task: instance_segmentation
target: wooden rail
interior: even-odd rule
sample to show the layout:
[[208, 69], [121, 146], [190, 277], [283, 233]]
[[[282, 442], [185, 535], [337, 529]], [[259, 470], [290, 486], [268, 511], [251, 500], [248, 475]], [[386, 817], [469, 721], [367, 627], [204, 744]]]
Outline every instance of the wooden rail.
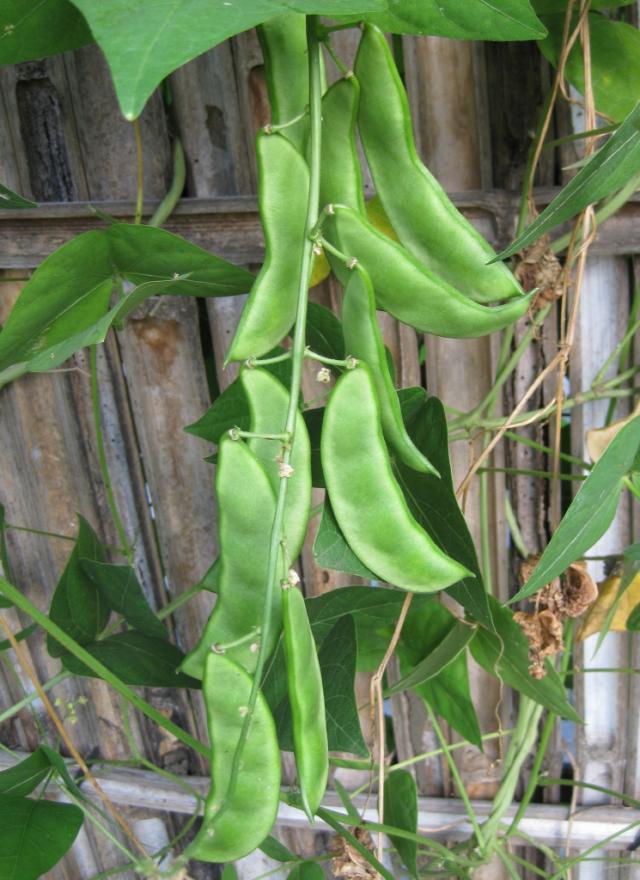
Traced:
[[[104, 225], [100, 213], [109, 215], [119, 221], [131, 221], [135, 212], [134, 202], [125, 201], [47, 203], [32, 209], [2, 211], [0, 218], [0, 269], [33, 269], [56, 249], [76, 235]], [[243, 197], [191, 198], [181, 200], [166, 225], [167, 229], [229, 260], [240, 263], [257, 263], [263, 259], [263, 243], [256, 198], [248, 196]], [[452, 200], [480, 229], [496, 248], [504, 246], [512, 239], [514, 220], [516, 216], [518, 195], [500, 190], [490, 191], [473, 190], [462, 193], [451, 193]], [[640, 253], [640, 193], [637, 193], [618, 213], [601, 225], [590, 253], [602, 255], [627, 255]], [[546, 188], [535, 191], [535, 197], [539, 210], [548, 204], [559, 190]], [[150, 201], [145, 205], [145, 216], [149, 217], [158, 203]]]

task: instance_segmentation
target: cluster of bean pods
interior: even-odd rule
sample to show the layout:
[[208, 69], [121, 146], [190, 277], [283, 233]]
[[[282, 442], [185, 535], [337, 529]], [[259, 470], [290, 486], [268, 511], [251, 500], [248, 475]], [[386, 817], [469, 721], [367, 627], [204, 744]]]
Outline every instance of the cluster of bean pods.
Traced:
[[[413, 516], [392, 471], [392, 454], [414, 470], [438, 475], [436, 469], [414, 445], [405, 428], [376, 316], [377, 307], [420, 331], [448, 337], [477, 337], [504, 327], [525, 314], [529, 301], [504, 263], [491, 263], [493, 250], [456, 208], [416, 155], [408, 99], [384, 34], [369, 24], [363, 29], [354, 71], [333, 84], [323, 95], [318, 224], [308, 229], [310, 174], [307, 154], [309, 137], [309, 83], [305, 16], [292, 13], [274, 18], [259, 28], [273, 124], [258, 134], [259, 204], [265, 239], [265, 262], [253, 285], [226, 361], [245, 361], [240, 378], [251, 416], [250, 431], [233, 431], [220, 442], [215, 487], [220, 504], [217, 602], [201, 640], [182, 665], [185, 672], [203, 680], [212, 751], [212, 788], [206, 803], [204, 824], [187, 853], [196, 858], [219, 862], [237, 859], [258, 846], [270, 831], [276, 815], [280, 786], [280, 762], [276, 729], [267, 704], [254, 679], [258, 649], [270, 653], [283, 635], [300, 799], [311, 820], [323, 797], [328, 773], [327, 740], [321, 675], [305, 604], [292, 569], [306, 534], [311, 498], [310, 441], [300, 412], [290, 436], [285, 430], [291, 392], [255, 362], [282, 342], [296, 322], [304, 245], [312, 238], [318, 252], [322, 247], [344, 289], [342, 321], [348, 359], [326, 405], [321, 440], [321, 459], [328, 496], [344, 537], [361, 561], [382, 580], [405, 590], [429, 593], [444, 589], [472, 575], [463, 565], [443, 552]], [[396, 235], [395, 239], [369, 222], [356, 143], [358, 131], [376, 191]], [[287, 480], [281, 534], [273, 535], [280, 481]], [[270, 570], [275, 545], [279, 589], [272, 589]]]

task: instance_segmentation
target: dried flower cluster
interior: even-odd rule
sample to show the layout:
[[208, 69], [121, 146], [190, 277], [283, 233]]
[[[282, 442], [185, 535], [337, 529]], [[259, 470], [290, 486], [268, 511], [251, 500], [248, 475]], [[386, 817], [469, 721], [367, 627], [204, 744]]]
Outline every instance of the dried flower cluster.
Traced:
[[[332, 846], [333, 857], [332, 862], [332, 872], [334, 877], [343, 877], [352, 880], [380, 880], [380, 875], [373, 867], [350, 842], [341, 837], [335, 837]], [[370, 851], [374, 853], [374, 847], [370, 835], [364, 828], [355, 827], [350, 829], [357, 840]]]
[[[588, 573], [584, 563], [576, 562], [570, 566], [561, 578], [555, 578], [535, 595], [535, 612], [515, 612], [514, 619], [521, 627], [529, 643], [529, 673], [535, 678], [540, 679], [545, 676], [545, 660], [561, 651], [563, 647], [563, 624], [566, 618], [575, 618], [583, 614], [596, 599], [598, 595], [597, 585]], [[520, 576], [521, 583], [525, 584], [538, 561], [537, 557], [530, 557], [521, 565]]]

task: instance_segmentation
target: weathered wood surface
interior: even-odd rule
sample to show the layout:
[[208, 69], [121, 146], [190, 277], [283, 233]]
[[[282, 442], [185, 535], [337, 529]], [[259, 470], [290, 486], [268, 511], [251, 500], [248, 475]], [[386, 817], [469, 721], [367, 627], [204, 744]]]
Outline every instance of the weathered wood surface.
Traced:
[[[122, 222], [132, 222], [135, 212], [134, 202], [96, 199], [90, 202], [80, 201], [67, 204], [51, 203], [30, 209], [3, 211], [0, 217], [0, 257], [3, 268], [34, 268], [52, 252], [77, 234], [103, 226], [103, 221], [96, 216], [93, 208], [110, 215]], [[182, 198], [164, 228], [233, 262], [240, 263], [259, 263], [263, 256], [263, 243], [255, 196], [209, 198]], [[495, 247], [505, 246], [512, 240], [518, 197], [504, 190], [490, 190], [450, 191], [453, 202], [472, 220]], [[619, 212], [601, 225], [590, 251], [595, 255], [626, 255], [640, 253], [640, 194], [635, 194]], [[544, 208], [559, 190], [554, 187], [535, 190], [536, 203], [539, 209]], [[144, 218], [148, 219], [159, 202], [145, 198]], [[564, 226], [558, 228], [558, 235], [567, 230]]]
[[[218, 389], [228, 386], [236, 372], [221, 367], [242, 303], [241, 298], [209, 299], [205, 308], [184, 300], [150, 301], [104, 349], [99, 359], [105, 441], [118, 503], [129, 535], [138, 535], [134, 561], [150, 601], [158, 608], [197, 580], [216, 554], [216, 515], [212, 489], [214, 468], [202, 461], [208, 447], [181, 430], [203, 412], [210, 400], [204, 357], [214, 357]], [[0, 70], [0, 181], [43, 203], [36, 209], [0, 212], [0, 269], [30, 270], [72, 236], [101, 225], [90, 204], [125, 222], [133, 219], [136, 185], [133, 128], [119, 117], [105, 66], [91, 47], [50, 61]], [[169, 183], [171, 136], [178, 132], [187, 156], [187, 186], [166, 228], [234, 262], [253, 265], [263, 258], [263, 244], [257, 209], [253, 134], [267, 120], [261, 59], [254, 35], [245, 35], [200, 57], [172, 75], [173, 106], [168, 118], [157, 93], [143, 116], [145, 216], [149, 216]], [[528, 90], [538, 91], [539, 77], [520, 47], [483, 47], [432, 39], [405, 40], [407, 75], [421, 152], [462, 209], [498, 248], [511, 239], [529, 129], [535, 122], [507, 109], [519, 84], [503, 71], [524, 70]], [[0, 461], [3, 501], [10, 521], [73, 535], [77, 510], [93, 522], [106, 542], [116, 541], [96, 460], [85, 354], [70, 362], [74, 372], [25, 377], [0, 392]], [[638, 706], [638, 682], [618, 686], [614, 716], [582, 733], [581, 760], [594, 780], [597, 773], [639, 795], [637, 711], [624, 718], [620, 706]], [[488, 387], [495, 364], [495, 346], [485, 340], [462, 343], [428, 339], [426, 375], [429, 389], [459, 409], [476, 404]], [[84, 692], [91, 698], [72, 734], [85, 754], [97, 745], [104, 757], [121, 757], [130, 751], [120, 724], [120, 703], [100, 682], [67, 680], [54, 693], [67, 699]], [[18, 580], [45, 610], [69, 549], [69, 542], [10, 532], [10, 547]], [[640, 253], [640, 198], [638, 193], [617, 216], [601, 226], [591, 251], [596, 257]], [[396, 754], [403, 758], [436, 746], [418, 699], [394, 698]], [[422, 383], [418, 334], [381, 315], [384, 338], [393, 354], [400, 386]], [[179, 773], [201, 773], [205, 768], [142, 719], [132, 727], [137, 745], [164, 767]], [[545, 500], [528, 479], [517, 479], [510, 484], [528, 546], [537, 550], [546, 541]], [[90, 832], [50, 878], [58, 880], [86, 877], [121, 860]], [[457, 754], [467, 787], [475, 796], [490, 794], [499, 768], [471, 747]], [[160, 709], [204, 738], [201, 701], [163, 691], [148, 692]], [[501, 516], [501, 481], [490, 495], [494, 589], [506, 596], [505, 528]], [[173, 624], [177, 641], [186, 649], [195, 642], [213, 599], [209, 594], [180, 609]], [[311, 550], [312, 529], [299, 564], [309, 596], [356, 580], [316, 567]], [[555, 339], [546, 327], [540, 344], [522, 365], [505, 406], [517, 399], [554, 350]], [[473, 689], [484, 729], [494, 728], [499, 689], [475, 671]], [[25, 710], [1, 731], [3, 741], [29, 751], [37, 744], [36, 729]], [[439, 760], [415, 769], [423, 794], [451, 794], [451, 781]], [[311, 852], [326, 839], [314, 840], [284, 812], [280, 817], [291, 846]], [[144, 776], [136, 820], [163, 801], [151, 778]], [[58, 670], [35, 637], [26, 643], [42, 678]], [[0, 702], [7, 706], [32, 686], [1, 677]], [[7, 276], [0, 287], [0, 321], [20, 289], [16, 278]], [[332, 283], [314, 290], [314, 299], [339, 310], [340, 293]], [[591, 313], [588, 309], [582, 331], [584, 376], [590, 367]], [[336, 50], [351, 64], [356, 34], [336, 34]], [[425, 800], [429, 828], [435, 815], [458, 809], [452, 801]], [[453, 453], [457, 478], [466, 471], [469, 451], [460, 443]], [[320, 394], [313, 367], [305, 370], [304, 392], [307, 399]], [[558, 190], [545, 184], [536, 190], [537, 205], [543, 208]], [[620, 300], [629, 294], [622, 261], [615, 261]], [[554, 843], [564, 839], [566, 823], [560, 811], [554, 814]], [[473, 531], [478, 536], [477, 495], [466, 501]], [[261, 872], [256, 859], [238, 867], [246, 880]], [[530, 456], [520, 448], [510, 463], [530, 467]], [[368, 698], [366, 677], [358, 678], [358, 700], [363, 705]], [[598, 703], [586, 691], [581, 699], [594, 717]], [[341, 771], [342, 782], [358, 785], [362, 775]], [[136, 805], [115, 787], [110, 789], [117, 802]], [[538, 182], [549, 185], [553, 169], [545, 165]], [[210, 867], [193, 868], [193, 877], [213, 876]], [[583, 821], [573, 824], [572, 841], [579, 843]], [[631, 760], [625, 777], [620, 763], [626, 748]], [[369, 742], [368, 709], [361, 714]], [[496, 103], [496, 84], [505, 92]], [[174, 799], [166, 807], [180, 813]]]

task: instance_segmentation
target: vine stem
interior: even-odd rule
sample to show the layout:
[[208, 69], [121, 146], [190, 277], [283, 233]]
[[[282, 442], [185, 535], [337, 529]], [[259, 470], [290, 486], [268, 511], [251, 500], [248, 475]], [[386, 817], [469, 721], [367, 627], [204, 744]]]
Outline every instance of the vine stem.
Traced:
[[135, 140], [136, 152], [136, 205], [134, 221], [136, 225], [141, 223], [143, 212], [143, 182], [144, 176], [143, 153], [142, 139], [140, 121], [138, 117], [132, 121]]
[[[400, 638], [403, 626], [405, 621], [414, 595], [412, 592], [407, 592], [391, 639], [382, 660], [371, 680], [370, 687], [370, 695], [371, 711], [375, 718], [376, 735], [378, 748], [378, 813], [380, 825], [384, 823], [385, 741], [384, 701], [382, 690], [382, 679]], [[379, 831], [377, 841], [377, 858], [382, 862], [383, 854], [383, 833]]]
[[89, 350], [90, 358], [90, 374], [91, 400], [96, 436], [99, 465], [107, 498], [108, 504], [117, 533], [119, 541], [128, 561], [131, 562], [133, 556], [124, 525], [118, 509], [109, 472], [104, 441], [101, 416], [99, 383], [97, 367], [97, 345], [92, 345]]
[[[310, 116], [310, 149], [309, 156], [310, 178], [306, 225], [307, 234], [304, 240], [299, 280], [296, 316], [291, 352], [292, 372], [286, 421], [283, 432], [292, 439], [283, 449], [282, 458], [283, 465], [289, 465], [294, 438], [306, 345], [306, 324], [308, 283], [310, 276], [313, 242], [311, 235], [318, 220], [319, 204], [321, 145], [321, 101], [322, 95], [321, 48], [317, 33], [319, 17], [310, 15], [307, 19], [307, 35], [309, 66]], [[283, 475], [280, 479], [270, 540], [264, 610], [261, 623], [261, 637], [255, 673], [244, 722], [233, 757], [226, 798], [215, 818], [223, 814], [236, 786], [243, 753], [254, 714], [269, 649], [269, 636], [272, 625], [272, 609], [274, 593], [278, 586], [278, 563], [282, 545], [285, 507], [288, 481]]]
[[21, 666], [26, 674], [30, 679], [49, 716], [54, 724], [62, 740], [87, 780], [92, 786], [109, 813], [132, 843], [146, 858], [148, 854], [122, 815], [115, 807], [95, 778], [81, 755], [68, 735], [60, 718], [43, 687], [35, 671], [29, 662], [23, 650], [3, 616], [0, 616], [0, 626], [4, 631]]
[[19, 590], [4, 578], [0, 576], [0, 593], [4, 594], [11, 602], [30, 617], [66, 649], [92, 670], [98, 678], [102, 679], [111, 686], [140, 711], [161, 727], [165, 729], [188, 747], [208, 758], [211, 750], [173, 722], [139, 696], [130, 688], [44, 614]]

